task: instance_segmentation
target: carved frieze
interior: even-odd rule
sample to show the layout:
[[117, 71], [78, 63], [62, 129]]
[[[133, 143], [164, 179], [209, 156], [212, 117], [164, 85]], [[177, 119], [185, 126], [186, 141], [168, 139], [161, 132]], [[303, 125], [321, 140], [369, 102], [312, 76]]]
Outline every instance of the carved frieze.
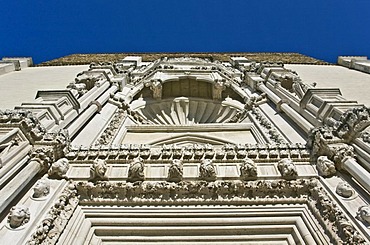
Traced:
[[[286, 180], [282, 179], [278, 180], [238, 181], [226, 181], [208, 182], [204, 181], [192, 182], [141, 182], [140, 184], [128, 183], [112, 183], [98, 182], [94, 184], [83, 182], [78, 182], [77, 187], [81, 204], [116, 205], [123, 203], [140, 205], [155, 204], [175, 204], [200, 203], [204, 204], [227, 203], [231, 204], [246, 203], [257, 205], [284, 203], [307, 203], [315, 216], [325, 228], [332, 240], [337, 243], [350, 244], [365, 244], [366, 242], [358, 230], [316, 179], [308, 179]], [[365, 209], [363, 217], [368, 216]]]
[[81, 160], [94, 159], [98, 157], [102, 159], [115, 159], [126, 160], [134, 158], [138, 156], [150, 160], [156, 160], [160, 159], [167, 160], [177, 159], [190, 160], [194, 160], [209, 159], [213, 160], [217, 159], [240, 160], [247, 158], [256, 159], [277, 159], [286, 158], [309, 159], [309, 152], [303, 144], [293, 144], [291, 145], [285, 144], [240, 144], [236, 145], [232, 144], [226, 144], [220, 149], [215, 149], [211, 144], [198, 144], [181, 146], [175, 145], [164, 145], [161, 147], [145, 145], [146, 144], [136, 145], [125, 144], [120, 146], [110, 145], [99, 145], [99, 149], [95, 147], [91, 147], [87, 148], [83, 147], [75, 147], [71, 149], [67, 155], [68, 160]]

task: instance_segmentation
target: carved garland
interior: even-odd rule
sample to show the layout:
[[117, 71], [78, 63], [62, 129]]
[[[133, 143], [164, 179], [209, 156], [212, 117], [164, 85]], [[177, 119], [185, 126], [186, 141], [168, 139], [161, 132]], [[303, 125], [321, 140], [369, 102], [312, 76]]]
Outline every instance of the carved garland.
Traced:
[[279, 143], [288, 143], [285, 139], [270, 120], [260, 111], [260, 109], [253, 107], [249, 113], [250, 118], [258, 124], [262, 130], [264, 134], [268, 136], [268, 138], [272, 140], [272, 142]]
[[224, 181], [208, 182], [204, 181], [192, 182], [181, 182], [177, 183], [169, 182], [120, 182], [112, 183], [103, 181], [94, 183], [88, 182], [79, 182], [76, 184], [78, 192], [80, 196], [80, 204], [85, 205], [172, 205], [178, 204], [182, 205], [199, 204], [200, 202], [207, 205], [218, 204], [247, 204], [256, 205], [286, 203], [307, 203], [312, 212], [326, 230], [327, 234], [332, 240], [342, 244], [365, 244], [365, 240], [362, 236], [351, 223], [344, 213], [335, 203], [322, 187], [316, 179], [299, 179], [297, 180], [270, 180], [248, 181], [244, 182], [240, 181]]
[[76, 187], [74, 183], [70, 182], [56, 201], [47, 214], [45, 219], [38, 225], [35, 231], [31, 236], [31, 239], [27, 241], [26, 245], [51, 244], [55, 244], [62, 233], [73, 213], [78, 204], [78, 200]]

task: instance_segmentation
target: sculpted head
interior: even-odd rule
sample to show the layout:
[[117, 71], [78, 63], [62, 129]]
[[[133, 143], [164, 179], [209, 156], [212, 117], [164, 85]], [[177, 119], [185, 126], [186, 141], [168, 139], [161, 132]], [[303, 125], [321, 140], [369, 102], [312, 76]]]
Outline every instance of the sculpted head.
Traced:
[[283, 177], [294, 177], [298, 175], [297, 172], [296, 168], [293, 162], [290, 158], [284, 158], [278, 162], [278, 169]]
[[47, 196], [50, 192], [50, 184], [49, 180], [45, 179], [41, 179], [39, 180], [38, 180], [33, 188], [33, 190], [34, 192], [32, 197], [37, 198], [39, 198]]
[[319, 156], [317, 160], [317, 164], [316, 166], [318, 171], [320, 175], [324, 176], [328, 176], [332, 175], [336, 173], [336, 170], [335, 165], [333, 161], [329, 160], [327, 156]]
[[107, 170], [106, 162], [104, 160], [98, 159], [93, 162], [93, 167], [95, 171], [96, 175], [101, 176], [99, 177], [103, 177], [105, 174]]
[[255, 163], [252, 159], [248, 158], [244, 160], [243, 163], [240, 168], [240, 177], [244, 179], [245, 178], [253, 177], [257, 177], [257, 168]]
[[25, 224], [29, 221], [30, 217], [30, 213], [28, 208], [24, 206], [16, 206], [12, 207], [8, 216], [8, 222], [10, 227], [14, 229], [15, 228], [17, 228]]
[[366, 222], [370, 224], [370, 206], [363, 206], [358, 209], [357, 215], [356, 217], [360, 220], [364, 222]]
[[336, 189], [336, 193], [341, 196], [347, 198], [351, 197], [354, 193], [354, 191], [350, 185], [346, 182], [341, 182], [337, 185]]
[[69, 163], [68, 159], [64, 158], [62, 158], [53, 163], [48, 172], [49, 176], [52, 177], [56, 178], [60, 178], [64, 177], [67, 172], [69, 168]]

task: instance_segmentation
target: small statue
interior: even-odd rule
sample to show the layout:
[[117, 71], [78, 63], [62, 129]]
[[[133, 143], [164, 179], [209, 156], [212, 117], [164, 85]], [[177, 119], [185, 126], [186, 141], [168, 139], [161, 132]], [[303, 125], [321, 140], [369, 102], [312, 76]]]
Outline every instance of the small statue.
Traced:
[[129, 182], [144, 181], [144, 168], [143, 159], [139, 157], [138, 157], [134, 159], [133, 160], [130, 164], [127, 181]]
[[175, 159], [172, 162], [171, 166], [169, 168], [167, 181], [172, 182], [178, 182], [182, 181], [183, 175], [183, 164], [181, 160]]
[[199, 178], [203, 180], [210, 181], [215, 181], [217, 176], [216, 177], [216, 172], [215, 167], [210, 159], [203, 159], [200, 166], [200, 173]]
[[330, 176], [336, 173], [336, 170], [335, 165], [333, 161], [329, 160], [327, 156], [321, 156], [317, 158], [317, 163], [316, 167], [318, 171], [321, 176]]
[[338, 183], [338, 184], [336, 188], [336, 193], [341, 196], [345, 198], [349, 198], [350, 197], [355, 193], [353, 189], [348, 183], [343, 181], [343, 182]]
[[35, 198], [42, 198], [47, 196], [50, 192], [50, 181], [47, 179], [39, 179], [36, 183], [34, 187], [33, 188], [34, 193], [33, 193], [32, 197]]
[[24, 206], [20, 205], [21, 206], [16, 206], [12, 207], [8, 216], [8, 222], [10, 227], [14, 229], [26, 224], [28, 222], [29, 222], [30, 217], [30, 213], [28, 208]]
[[62, 158], [53, 163], [52, 164], [48, 172], [49, 177], [57, 179], [66, 178], [66, 174], [69, 168], [69, 163], [68, 159], [64, 158]]
[[96, 159], [98, 160], [94, 160], [92, 165], [90, 168], [90, 176], [89, 181], [101, 181], [108, 180], [108, 177], [106, 176], [107, 166], [106, 161], [105, 161], [101, 159]]
[[278, 163], [278, 169], [283, 177], [296, 177], [298, 174], [295, 166], [292, 160], [288, 158], [287, 158], [280, 160]]
[[245, 159], [241, 167], [240, 168], [240, 175], [241, 179], [246, 180], [244, 179], [252, 178], [256, 178], [257, 176], [257, 168], [255, 163], [252, 159], [246, 158], [248, 159]]
[[370, 224], [370, 206], [368, 205], [366, 206], [361, 206], [358, 210], [356, 218], [363, 222], [365, 222], [369, 224]]

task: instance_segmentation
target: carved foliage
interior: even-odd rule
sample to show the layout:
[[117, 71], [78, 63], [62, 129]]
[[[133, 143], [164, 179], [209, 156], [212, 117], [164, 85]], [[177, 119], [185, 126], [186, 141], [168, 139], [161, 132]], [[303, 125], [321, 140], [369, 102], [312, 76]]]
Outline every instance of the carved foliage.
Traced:
[[341, 117], [339, 121], [335, 126], [334, 124], [334, 131], [337, 136], [344, 139], [348, 142], [357, 137], [358, 137], [363, 130], [370, 125], [369, 115], [370, 113], [370, 109], [364, 106], [359, 108], [354, 108], [345, 112]]
[[76, 207], [78, 202], [76, 187], [73, 183], [69, 183], [67, 187], [63, 190], [62, 194], [58, 197], [54, 204], [51, 208], [46, 215], [45, 219], [37, 227], [35, 231], [31, 236], [31, 239], [26, 243], [27, 245], [46, 244], [56, 244], [58, 239]]

